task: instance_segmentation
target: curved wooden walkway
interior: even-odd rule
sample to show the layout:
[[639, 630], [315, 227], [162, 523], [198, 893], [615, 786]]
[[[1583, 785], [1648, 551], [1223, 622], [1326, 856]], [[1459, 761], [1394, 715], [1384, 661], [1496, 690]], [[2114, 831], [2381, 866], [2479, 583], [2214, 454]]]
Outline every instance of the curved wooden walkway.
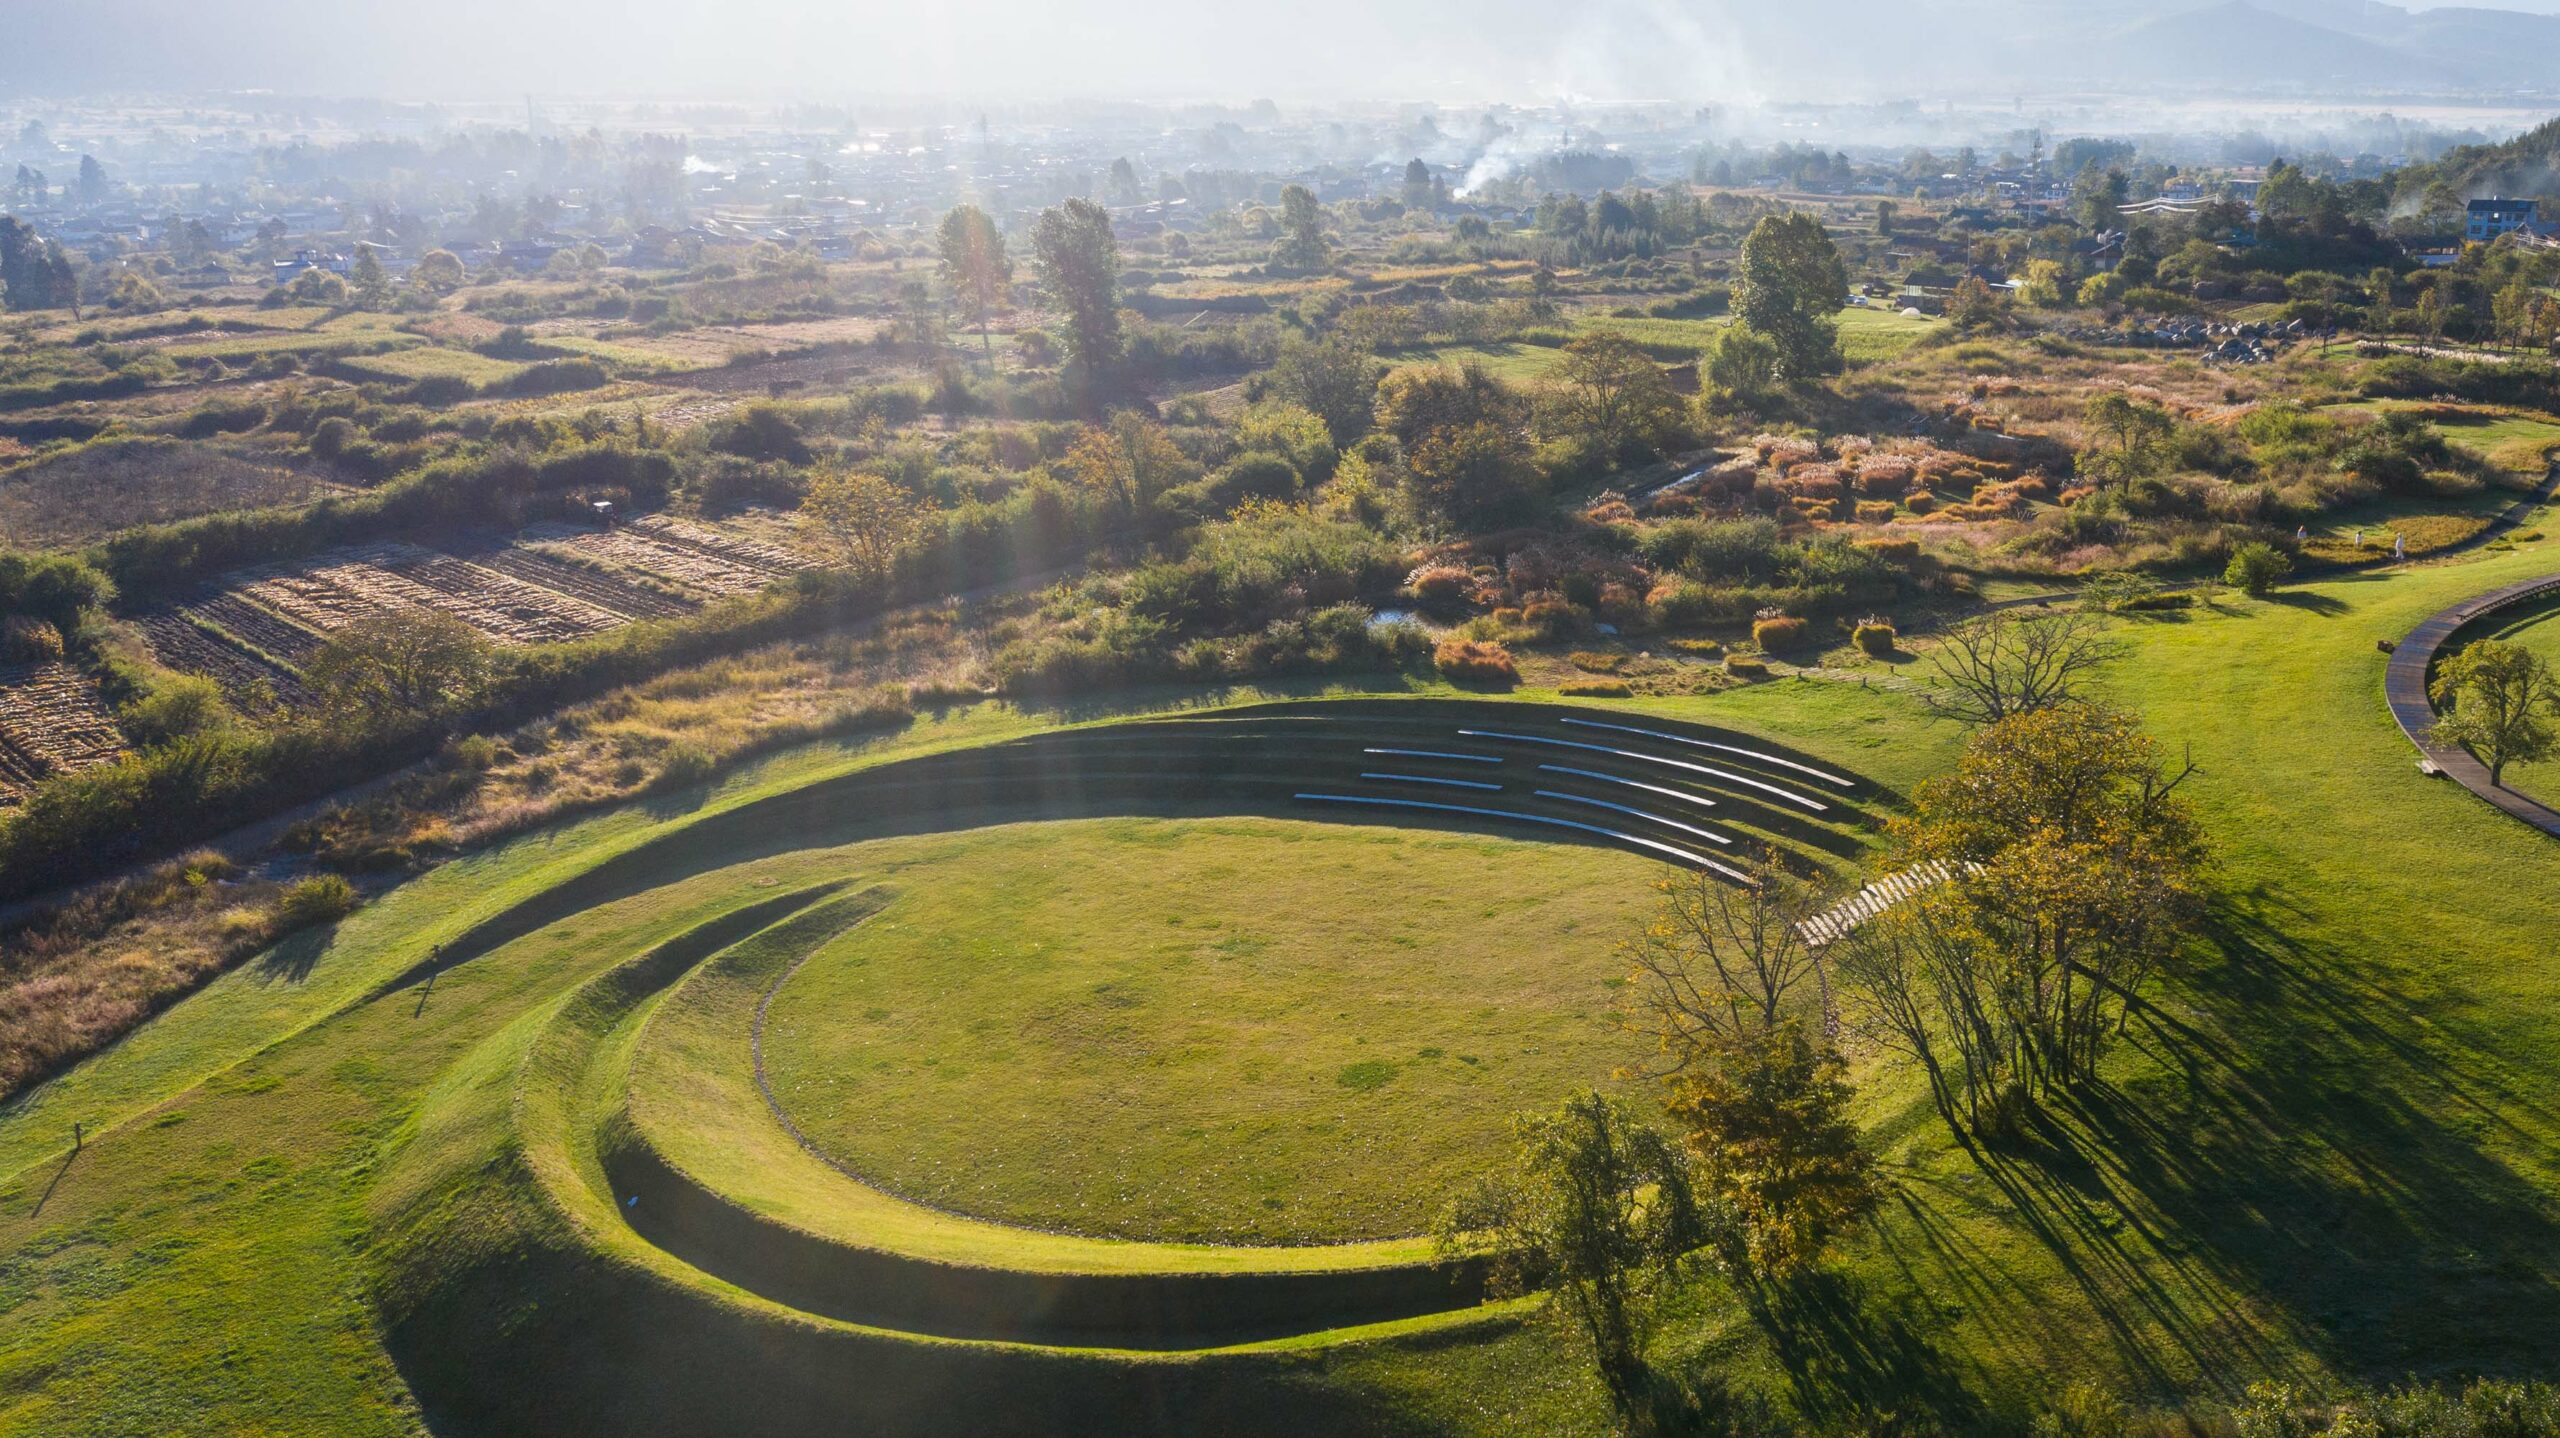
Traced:
[[2422, 622], [2401, 641], [2386, 667], [2385, 696], [2396, 721], [2434, 768], [2503, 812], [2554, 836], [2560, 836], [2560, 811], [2493, 783], [2488, 768], [2460, 747], [2437, 744], [2429, 736], [2436, 717], [2427, 688], [2438, 652], [2457, 632], [2493, 613], [2560, 593], [2560, 574], [2511, 584], [2447, 608]]

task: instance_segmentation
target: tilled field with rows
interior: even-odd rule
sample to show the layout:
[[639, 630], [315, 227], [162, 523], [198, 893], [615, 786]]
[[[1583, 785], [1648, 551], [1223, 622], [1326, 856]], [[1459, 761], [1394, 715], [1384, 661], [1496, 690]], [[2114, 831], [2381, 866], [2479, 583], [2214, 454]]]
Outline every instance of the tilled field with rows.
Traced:
[[267, 695], [292, 708], [311, 702], [299, 673], [333, 633], [369, 616], [406, 609], [431, 609], [454, 616], [501, 645], [529, 645], [588, 637], [639, 620], [679, 617], [709, 600], [753, 592], [811, 565], [773, 540], [788, 531], [769, 519], [750, 534], [723, 524], [644, 515], [619, 527], [602, 530], [551, 521], [516, 534], [464, 536], [440, 547], [384, 542], [324, 552], [301, 561], [235, 572], [219, 587], [189, 602], [141, 618], [138, 624], [161, 664], [213, 678], [241, 708], [260, 709]]
[[762, 589], [786, 573], [741, 554], [717, 552], [628, 527], [603, 531], [581, 530], [559, 525], [539, 525], [525, 531], [536, 550], [569, 563], [599, 565], [611, 570], [654, 577], [699, 601], [749, 593]]
[[31, 786], [52, 774], [74, 772], [113, 760], [126, 749], [124, 738], [89, 677], [65, 663], [48, 661], [0, 668], [0, 804], [17, 803]]

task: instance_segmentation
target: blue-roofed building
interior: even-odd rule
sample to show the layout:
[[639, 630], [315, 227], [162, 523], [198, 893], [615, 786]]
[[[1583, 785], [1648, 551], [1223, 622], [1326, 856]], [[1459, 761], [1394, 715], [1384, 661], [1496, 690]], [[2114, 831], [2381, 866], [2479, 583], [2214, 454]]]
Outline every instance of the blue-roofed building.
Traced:
[[2516, 231], [2541, 233], [2537, 200], [2528, 199], [2488, 198], [2470, 200], [2467, 209], [2466, 239], [2475, 242], [2487, 242]]

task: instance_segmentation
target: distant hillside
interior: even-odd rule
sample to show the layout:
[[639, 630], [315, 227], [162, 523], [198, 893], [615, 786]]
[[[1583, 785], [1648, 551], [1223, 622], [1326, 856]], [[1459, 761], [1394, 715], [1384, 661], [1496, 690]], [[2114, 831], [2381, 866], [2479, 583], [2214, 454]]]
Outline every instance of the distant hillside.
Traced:
[[2435, 163], [2402, 172], [2401, 190], [2404, 197], [2413, 197], [2440, 179], [2466, 199], [2496, 195], [2542, 198], [2560, 204], [2560, 120], [2551, 121], [2506, 143], [2464, 147], [2448, 153]]
[[2461, 83], [2462, 75], [2404, 46], [2366, 38], [2240, 0], [2160, 17], [2133, 27], [2089, 57], [2098, 66], [2097, 79], [2224, 86], [2357, 87]]
[[2473, 84], [2551, 90], [2560, 71], [2560, 17], [2473, 8], [2425, 11], [2410, 17], [2401, 43], [2409, 53], [2451, 69]]

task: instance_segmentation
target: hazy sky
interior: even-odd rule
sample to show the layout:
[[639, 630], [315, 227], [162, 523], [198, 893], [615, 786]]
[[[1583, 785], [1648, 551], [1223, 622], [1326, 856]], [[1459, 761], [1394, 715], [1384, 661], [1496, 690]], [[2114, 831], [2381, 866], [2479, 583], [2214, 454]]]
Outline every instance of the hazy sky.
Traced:
[[[282, 88], [336, 94], [509, 95], [521, 92], [878, 94], [1200, 97], [1484, 94], [1683, 86], [1650, 30], [1692, 28], [1726, 0], [1605, 0], [1570, 7], [1520, 0], [1082, 0], [503, 0], [0, 0], [12, 33], [53, 39], [0, 55], [0, 87], [57, 91], [117, 86]], [[1619, 73], [1653, 53], [1659, 74]], [[1713, 55], [1690, 54], [1679, 66], [1716, 65]]]
[[[384, 0], [0, 0], [0, 93], [260, 88], [338, 96], [490, 98], [524, 94], [789, 96], [856, 101], [867, 95], [1180, 98], [1743, 98], [1776, 91], [1819, 94], [1829, 77], [1807, 55], [1891, 72], [1896, 37], [2012, 29], [2021, 10], [2071, 24], [2127, 7], [2074, 0], [1212, 0]], [[2560, 11], [2560, 0], [2505, 0], [2503, 8]]]

